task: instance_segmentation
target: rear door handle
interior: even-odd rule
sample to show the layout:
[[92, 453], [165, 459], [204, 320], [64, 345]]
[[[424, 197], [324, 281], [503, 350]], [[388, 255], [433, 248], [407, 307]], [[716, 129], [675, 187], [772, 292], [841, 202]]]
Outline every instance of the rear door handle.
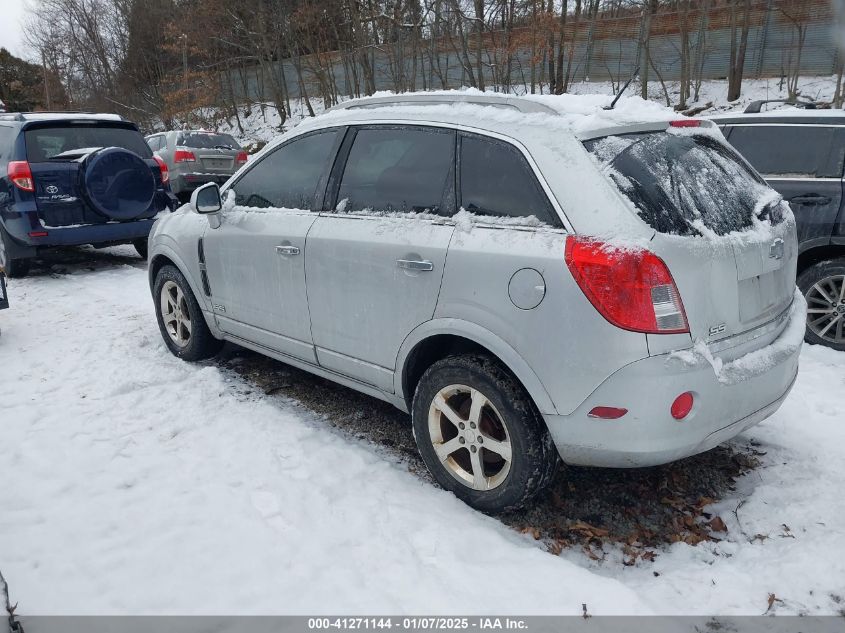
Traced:
[[300, 255], [300, 248], [295, 246], [285, 245], [280, 245], [275, 247], [276, 253], [283, 255]]
[[411, 260], [399, 259], [397, 262], [398, 267], [404, 269], [416, 271], [432, 271], [434, 267], [432, 262], [427, 260]]
[[799, 195], [789, 199], [789, 202], [799, 204], [815, 206], [828, 204], [832, 201], [830, 197], [814, 194], [809, 194], [805, 195]]

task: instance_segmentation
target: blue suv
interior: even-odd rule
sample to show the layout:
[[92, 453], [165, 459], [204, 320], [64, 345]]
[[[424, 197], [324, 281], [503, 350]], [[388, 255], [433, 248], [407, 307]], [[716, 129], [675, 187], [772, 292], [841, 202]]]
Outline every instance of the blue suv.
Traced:
[[26, 275], [31, 259], [48, 247], [90, 244], [98, 247], [131, 242], [142, 257], [146, 257], [147, 237], [158, 214], [173, 210], [178, 203], [170, 188], [166, 164], [154, 155], [136, 126], [116, 114], [58, 113], [22, 113], [0, 114], [0, 239], [6, 255], [6, 274], [11, 277]]

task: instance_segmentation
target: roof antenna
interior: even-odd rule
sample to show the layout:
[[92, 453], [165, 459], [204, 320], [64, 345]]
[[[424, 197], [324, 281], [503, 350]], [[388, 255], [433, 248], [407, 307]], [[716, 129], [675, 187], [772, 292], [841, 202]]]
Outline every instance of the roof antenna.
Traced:
[[632, 82], [638, 75], [640, 70], [640, 66], [639, 63], [634, 70], [631, 76], [621, 89], [619, 91], [609, 106], [604, 106], [603, 109], [606, 110], [612, 110], [624, 92]]

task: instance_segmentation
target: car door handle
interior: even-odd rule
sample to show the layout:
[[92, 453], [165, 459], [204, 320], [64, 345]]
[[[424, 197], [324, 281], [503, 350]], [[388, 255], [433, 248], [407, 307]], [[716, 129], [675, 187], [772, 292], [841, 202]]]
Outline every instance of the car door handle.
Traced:
[[399, 259], [397, 262], [398, 267], [404, 269], [416, 271], [432, 271], [434, 267], [432, 262], [427, 260], [411, 260]]
[[789, 199], [789, 201], [797, 204], [810, 205], [812, 206], [829, 204], [831, 201], [830, 197], [813, 194], [808, 194], [806, 195], [799, 195]]
[[295, 246], [287, 245], [280, 245], [275, 247], [276, 253], [283, 255], [300, 255], [300, 248]]

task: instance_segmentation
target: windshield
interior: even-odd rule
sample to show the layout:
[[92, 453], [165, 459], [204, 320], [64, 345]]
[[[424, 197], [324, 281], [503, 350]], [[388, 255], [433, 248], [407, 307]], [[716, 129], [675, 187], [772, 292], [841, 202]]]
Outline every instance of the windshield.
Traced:
[[[41, 162], [53, 159], [58, 160], [63, 159], [59, 155], [75, 150], [87, 148], [120, 147], [131, 151], [143, 158], [152, 158], [152, 153], [138, 130], [125, 127], [84, 124], [63, 124], [55, 126], [30, 128], [25, 131], [27, 158], [29, 162]], [[67, 160], [73, 160], [76, 156], [68, 155]]]
[[643, 220], [658, 232], [681, 235], [695, 235], [711, 231], [719, 235], [751, 228], [754, 216], [777, 223], [784, 218], [782, 203], [772, 199], [772, 191], [760, 177], [752, 171], [732, 149], [715, 139], [702, 134], [676, 134], [664, 132], [648, 132], [605, 137], [584, 142], [586, 148], [597, 157], [611, 179], [634, 204]]
[[206, 149], [217, 148], [240, 150], [241, 148], [235, 139], [231, 135], [206, 132], [185, 132], [180, 134], [177, 140], [177, 145], [185, 147]]

